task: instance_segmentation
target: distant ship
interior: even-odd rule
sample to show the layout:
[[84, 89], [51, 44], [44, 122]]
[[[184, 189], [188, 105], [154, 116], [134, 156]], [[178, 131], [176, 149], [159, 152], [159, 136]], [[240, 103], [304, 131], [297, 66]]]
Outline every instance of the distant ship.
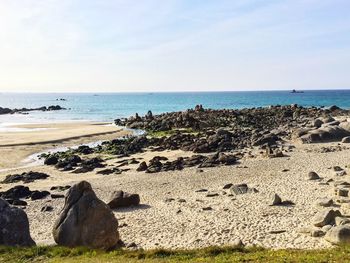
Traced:
[[289, 93], [304, 93], [304, 91], [297, 91], [294, 89]]

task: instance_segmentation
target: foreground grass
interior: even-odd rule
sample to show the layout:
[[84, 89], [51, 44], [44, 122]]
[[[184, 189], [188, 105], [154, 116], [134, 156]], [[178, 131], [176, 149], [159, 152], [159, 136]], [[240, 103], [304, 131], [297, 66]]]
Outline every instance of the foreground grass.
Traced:
[[153, 250], [145, 251], [141, 250], [135, 251], [118, 250], [109, 252], [106, 252], [84, 248], [76, 248], [72, 249], [54, 246], [50, 247], [16, 248], [0, 247], [0, 262], [124, 262], [122, 263], [131, 262], [350, 262], [350, 246], [324, 250], [270, 250], [259, 248], [255, 248], [243, 249], [227, 247], [211, 247], [203, 249], [191, 250]]

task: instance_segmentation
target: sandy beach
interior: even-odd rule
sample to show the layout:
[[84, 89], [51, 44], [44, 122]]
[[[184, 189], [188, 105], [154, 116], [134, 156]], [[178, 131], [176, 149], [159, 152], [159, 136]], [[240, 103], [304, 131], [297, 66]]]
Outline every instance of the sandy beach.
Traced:
[[[262, 156], [257, 148], [252, 151], [253, 158], [243, 158], [238, 165], [200, 169], [190, 168], [180, 171], [173, 171], [151, 174], [136, 172], [137, 165], [130, 165], [131, 170], [118, 175], [97, 175], [96, 171], [83, 174], [75, 174], [68, 172], [62, 172], [52, 167], [44, 166], [15, 169], [10, 174], [30, 171], [45, 172], [51, 176], [47, 179], [25, 184], [32, 190], [49, 190], [53, 186], [71, 185], [82, 180], [90, 182], [98, 197], [107, 203], [112, 192], [119, 190], [140, 194], [141, 206], [114, 211], [118, 220], [121, 238], [126, 243], [133, 242], [144, 249], [161, 247], [168, 248], [194, 248], [215, 245], [231, 245], [239, 238], [247, 245], [255, 245], [271, 248], [297, 248], [312, 249], [330, 247], [330, 243], [320, 238], [301, 233], [301, 228], [310, 226], [313, 216], [323, 209], [315, 204], [318, 199], [333, 196], [333, 188], [331, 183], [324, 183], [329, 179], [335, 179], [335, 172], [329, 168], [337, 165], [343, 167], [348, 166], [349, 147], [344, 146], [342, 150], [324, 153], [320, 150], [325, 147], [337, 147], [338, 143], [308, 145], [296, 144], [296, 148], [289, 150], [285, 157], [268, 159]], [[67, 125], [46, 125], [56, 129], [27, 134], [17, 133], [2, 135], [2, 144], [15, 142], [22, 144], [31, 141], [39, 142], [34, 146], [20, 146], [2, 147], [0, 161], [4, 167], [9, 167], [28, 154], [57, 146], [79, 143], [126, 134], [112, 127], [101, 125], [80, 123]], [[31, 235], [38, 244], [55, 244], [51, 232], [54, 221], [58, 216], [64, 204], [64, 199], [47, 199], [30, 201], [25, 209], [29, 219]], [[148, 160], [157, 155], [167, 156], [171, 161], [179, 156], [189, 156], [190, 152], [176, 151], [148, 152], [132, 155], [139, 160]], [[235, 196], [222, 188], [229, 183], [238, 184], [245, 183], [252, 187], [256, 188], [259, 192]], [[292, 201], [296, 205], [288, 206], [270, 206], [271, 196], [277, 192], [283, 199]], [[312, 169], [323, 178], [318, 181], [308, 181], [307, 176]], [[40, 212], [44, 205], [50, 205], [55, 209], [51, 212]], [[213, 197], [207, 197], [207, 192], [198, 192], [201, 188], [218, 194]], [[7, 190], [17, 184], [1, 184], [1, 191]], [[116, 164], [120, 159], [112, 158], [106, 161], [109, 166]], [[9, 172], [0, 172], [0, 180], [4, 179]], [[9, 152], [16, 160], [9, 160]], [[68, 129], [67, 133], [62, 134], [63, 129]], [[80, 137], [70, 141], [70, 137]], [[56, 143], [48, 143], [53, 139]]]
[[[1, 154], [0, 163], [0, 170], [27, 165], [21, 162], [25, 160], [25, 158], [33, 154], [45, 151], [59, 147], [66, 147], [104, 140], [109, 140], [130, 134], [131, 133], [105, 122], [63, 122], [59, 123], [25, 124], [18, 124], [10, 127], [9, 131], [0, 132], [0, 150]], [[10, 128], [14, 129], [17, 132], [12, 132]], [[19, 133], [15, 129], [20, 129]]]

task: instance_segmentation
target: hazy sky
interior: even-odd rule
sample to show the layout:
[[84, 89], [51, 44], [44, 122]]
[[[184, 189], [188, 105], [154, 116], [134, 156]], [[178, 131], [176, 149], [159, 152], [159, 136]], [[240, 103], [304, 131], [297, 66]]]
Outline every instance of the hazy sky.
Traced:
[[344, 0], [72, 0], [0, 0], [0, 91], [93, 91], [130, 91], [225, 90], [298, 89], [350, 88], [350, 0]]

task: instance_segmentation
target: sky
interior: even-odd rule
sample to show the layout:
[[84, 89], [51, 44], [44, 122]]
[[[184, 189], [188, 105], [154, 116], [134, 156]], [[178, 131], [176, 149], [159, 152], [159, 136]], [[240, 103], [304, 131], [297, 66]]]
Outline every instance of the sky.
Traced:
[[350, 88], [350, 0], [344, 0], [0, 0], [0, 92], [77, 92], [190, 91], [270, 90], [293, 89], [335, 89]]

